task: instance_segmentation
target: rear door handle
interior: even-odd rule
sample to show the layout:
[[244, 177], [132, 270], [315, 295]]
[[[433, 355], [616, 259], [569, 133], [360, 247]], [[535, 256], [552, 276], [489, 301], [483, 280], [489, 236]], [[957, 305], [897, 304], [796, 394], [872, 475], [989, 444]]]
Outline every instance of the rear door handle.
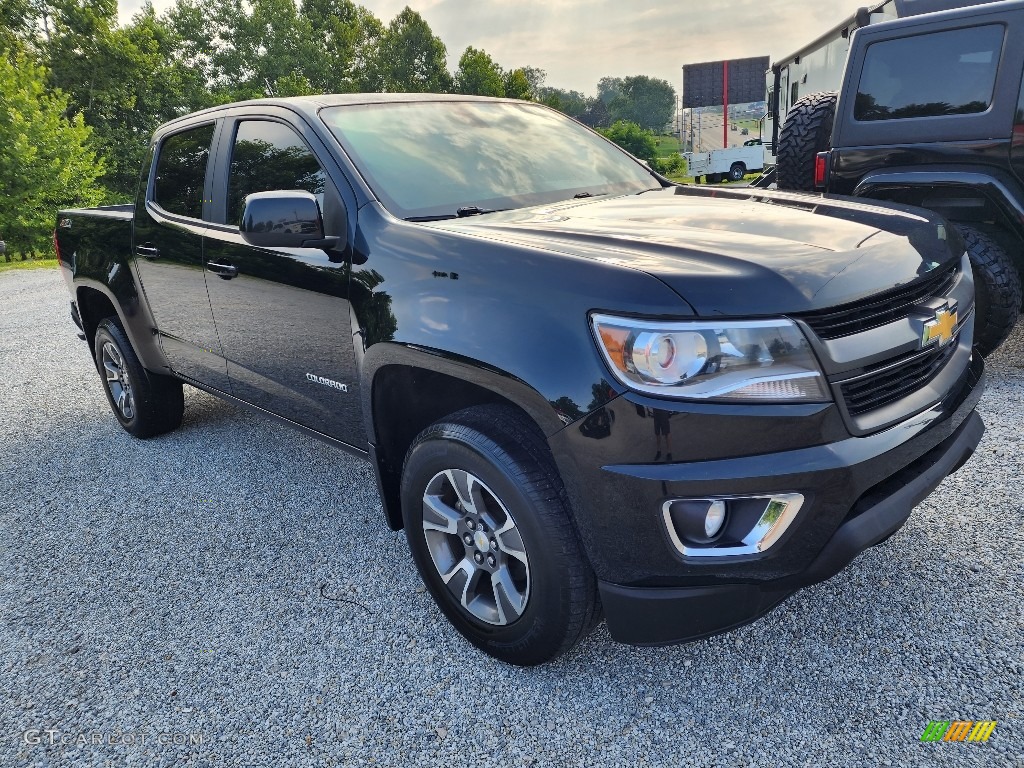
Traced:
[[206, 263], [207, 269], [223, 279], [228, 280], [238, 276], [238, 268], [231, 264], [221, 263], [214, 261], [210, 261]]
[[149, 245], [141, 245], [136, 247], [136, 254], [149, 259], [154, 259], [159, 258], [159, 248]]

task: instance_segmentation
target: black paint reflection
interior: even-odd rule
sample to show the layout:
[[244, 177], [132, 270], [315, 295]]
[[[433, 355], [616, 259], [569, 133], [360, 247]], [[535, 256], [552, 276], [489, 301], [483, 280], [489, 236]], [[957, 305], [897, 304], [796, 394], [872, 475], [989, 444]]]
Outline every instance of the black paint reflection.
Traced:
[[153, 200], [166, 211], [196, 219], [202, 219], [203, 199], [207, 165], [215, 126], [211, 124], [170, 136], [162, 144], [154, 181]]
[[251, 193], [280, 190], [304, 190], [316, 195], [322, 204], [327, 180], [316, 158], [306, 147], [291, 128], [280, 123], [252, 120], [239, 123], [231, 161], [228, 204], [228, 223], [239, 223], [245, 197]]

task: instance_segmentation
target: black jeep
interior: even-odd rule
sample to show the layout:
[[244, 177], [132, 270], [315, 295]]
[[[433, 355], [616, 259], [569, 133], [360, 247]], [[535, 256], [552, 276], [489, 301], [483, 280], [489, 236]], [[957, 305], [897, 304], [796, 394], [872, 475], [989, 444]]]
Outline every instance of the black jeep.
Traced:
[[948, 0], [897, 0], [901, 19], [858, 29], [853, 39], [840, 92], [809, 94], [792, 106], [779, 137], [777, 180], [781, 189], [829, 192], [921, 206], [943, 215], [964, 236], [976, 277], [977, 297], [976, 347], [985, 355], [1000, 345], [1016, 322], [1022, 301], [1019, 270], [1024, 260], [1024, 94], [1021, 87], [1024, 68], [1024, 1], [998, 2], [944, 10], [934, 9], [963, 4]]

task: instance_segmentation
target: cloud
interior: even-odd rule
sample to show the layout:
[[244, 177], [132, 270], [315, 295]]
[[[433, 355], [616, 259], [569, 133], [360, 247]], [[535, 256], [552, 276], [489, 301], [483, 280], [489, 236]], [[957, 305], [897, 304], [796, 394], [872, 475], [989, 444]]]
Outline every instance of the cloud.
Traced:
[[[467, 45], [482, 48], [504, 67], [533, 66], [548, 71], [548, 85], [593, 93], [600, 77], [644, 74], [668, 80], [678, 90], [681, 84], [682, 64], [766, 55], [774, 59], [790, 54], [850, 16], [869, 0], [789, 0], [780, 3], [761, 0], [632, 0], [396, 0], [365, 0], [362, 4], [387, 24], [406, 4], [421, 13], [447, 47], [453, 69]], [[121, 20], [126, 21], [142, 4], [141, 0], [120, 0]], [[153, 0], [158, 12], [168, 9], [171, 0]]]

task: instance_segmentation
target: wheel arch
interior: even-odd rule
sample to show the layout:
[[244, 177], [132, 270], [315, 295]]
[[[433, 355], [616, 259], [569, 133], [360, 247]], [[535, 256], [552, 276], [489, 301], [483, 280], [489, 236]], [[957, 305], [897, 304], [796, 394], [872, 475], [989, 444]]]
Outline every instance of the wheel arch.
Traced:
[[155, 373], [168, 374], [170, 369], [155, 339], [155, 327], [143, 302], [138, 300], [138, 294], [131, 293], [126, 297], [120, 297], [106, 284], [89, 278], [77, 277], [74, 281], [74, 297], [90, 349], [94, 346], [96, 327], [104, 317], [117, 316], [135, 352], [146, 369]]
[[406, 452], [417, 435], [430, 425], [460, 410], [479, 405], [504, 405], [515, 409], [545, 439], [561, 429], [567, 423], [539, 392], [509, 373], [497, 370], [477, 361], [444, 354], [437, 351], [394, 344], [374, 345], [374, 360], [364, 367], [362, 378], [363, 410], [369, 441], [369, 456], [374, 468], [387, 524], [395, 531], [403, 528], [400, 495], [401, 472]]
[[86, 285], [80, 285], [76, 286], [75, 298], [83, 328], [90, 350], [94, 346], [97, 327], [105, 317], [116, 316], [124, 327], [124, 320], [117, 308], [116, 302], [108, 292], [97, 287]]

